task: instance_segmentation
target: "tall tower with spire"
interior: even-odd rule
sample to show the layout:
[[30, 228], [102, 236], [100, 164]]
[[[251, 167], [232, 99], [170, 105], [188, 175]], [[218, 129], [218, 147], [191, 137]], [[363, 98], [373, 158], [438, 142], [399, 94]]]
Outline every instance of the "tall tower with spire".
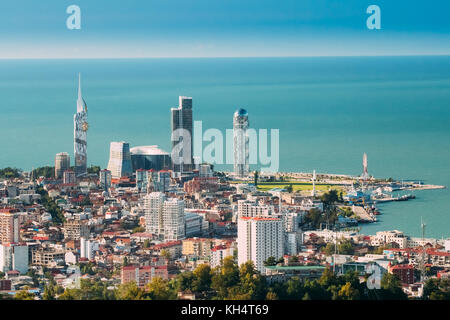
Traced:
[[364, 180], [368, 180], [370, 177], [368, 173], [368, 162], [367, 155], [365, 152], [363, 155], [363, 170], [362, 179]]
[[75, 173], [77, 177], [87, 174], [87, 132], [88, 128], [87, 117], [87, 107], [86, 103], [82, 97], [81, 88], [81, 75], [79, 74], [78, 96], [77, 103], [77, 111], [74, 115], [74, 147], [75, 169]]

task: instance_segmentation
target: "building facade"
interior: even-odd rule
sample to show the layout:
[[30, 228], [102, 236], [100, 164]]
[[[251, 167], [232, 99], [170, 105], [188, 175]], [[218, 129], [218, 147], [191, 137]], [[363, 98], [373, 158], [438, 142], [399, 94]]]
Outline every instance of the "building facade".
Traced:
[[74, 117], [74, 144], [75, 166], [75, 172], [77, 177], [83, 175], [87, 174], [87, 137], [88, 125], [87, 118], [88, 112], [86, 103], [82, 97], [81, 88], [81, 75], [79, 75], [78, 97], [77, 102], [77, 111]]
[[131, 176], [133, 172], [132, 168], [131, 159], [130, 148], [128, 143], [121, 141], [123, 142], [111, 142], [110, 147], [110, 156], [107, 169], [111, 172], [112, 179], [119, 179], [122, 177], [127, 177]]
[[18, 209], [13, 209], [8, 208], [4, 209], [0, 209], [0, 243], [14, 243], [19, 242], [19, 222]]
[[283, 224], [282, 220], [278, 218], [262, 217], [242, 217], [238, 219], [238, 235], [237, 239], [238, 247], [238, 264], [240, 265], [248, 261], [253, 261], [256, 269], [262, 273], [265, 273], [264, 261], [266, 261], [269, 257], [273, 257], [278, 260], [279, 258], [283, 257], [284, 251], [284, 239]]
[[56, 154], [55, 159], [55, 179], [59, 179], [63, 178], [63, 174], [65, 171], [70, 169], [70, 157], [68, 153], [67, 152], [64, 152]]
[[249, 172], [249, 139], [247, 131], [249, 127], [249, 122], [248, 115], [247, 111], [243, 109], [239, 109], [234, 113], [233, 120], [234, 156], [234, 172], [237, 177], [246, 177]]
[[[194, 167], [193, 154], [193, 124], [192, 101], [192, 97], [179, 96], [179, 106], [171, 109], [171, 119], [172, 141], [172, 165], [173, 171], [181, 174], [187, 172], [192, 172]], [[189, 135], [180, 139], [182, 132], [179, 132], [179, 129], [184, 129], [184, 132]]]
[[112, 175], [110, 170], [104, 169], [106, 170], [101, 170], [99, 173], [99, 177], [100, 187], [106, 191], [108, 191], [111, 186]]
[[0, 271], [5, 273], [9, 271], [14, 270], [18, 271], [22, 274], [25, 274], [28, 270], [29, 257], [28, 246], [26, 245], [14, 243], [6, 243], [0, 245]]
[[143, 170], [150, 170], [152, 169], [157, 171], [171, 169], [171, 163], [170, 154], [161, 149], [156, 145], [151, 145], [149, 146], [140, 146], [134, 147], [130, 149], [132, 166], [132, 171]]

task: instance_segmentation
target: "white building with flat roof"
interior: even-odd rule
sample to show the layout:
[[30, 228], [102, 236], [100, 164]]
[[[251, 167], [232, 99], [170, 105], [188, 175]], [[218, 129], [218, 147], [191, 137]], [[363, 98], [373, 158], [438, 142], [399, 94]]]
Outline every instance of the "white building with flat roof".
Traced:
[[240, 265], [248, 261], [253, 261], [256, 269], [262, 273], [265, 273], [264, 261], [271, 257], [278, 259], [282, 257], [284, 253], [284, 237], [283, 222], [280, 218], [262, 217], [240, 217], [238, 220], [238, 235], [237, 239], [238, 247], [238, 264]]
[[9, 271], [14, 270], [18, 271], [22, 274], [27, 273], [28, 269], [29, 259], [28, 250], [28, 246], [23, 244], [9, 243], [0, 244], [0, 271], [5, 273]]

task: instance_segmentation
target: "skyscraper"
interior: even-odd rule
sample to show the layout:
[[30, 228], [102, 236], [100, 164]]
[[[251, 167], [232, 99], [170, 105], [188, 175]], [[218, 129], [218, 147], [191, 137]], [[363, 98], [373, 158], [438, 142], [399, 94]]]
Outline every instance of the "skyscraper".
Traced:
[[163, 228], [162, 213], [163, 204], [165, 200], [165, 196], [164, 193], [158, 192], [152, 192], [144, 197], [145, 222], [146, 232], [156, 235], [158, 235], [162, 232]]
[[55, 159], [55, 178], [60, 179], [63, 177], [64, 170], [65, 171], [70, 169], [70, 157], [68, 153], [67, 152], [64, 152], [56, 154]]
[[185, 220], [184, 205], [184, 201], [176, 198], [170, 198], [164, 202], [163, 211], [163, 215], [164, 241], [177, 241], [185, 238]]
[[238, 264], [240, 265], [248, 261], [253, 261], [256, 269], [262, 273], [265, 273], [264, 263], [269, 257], [273, 257], [277, 260], [283, 256], [284, 252], [284, 237], [283, 222], [281, 218], [261, 217], [240, 217], [238, 220], [238, 235], [237, 240], [238, 248]]
[[83, 175], [87, 173], [87, 133], [88, 129], [87, 116], [87, 107], [86, 103], [82, 97], [81, 88], [81, 75], [79, 75], [78, 100], [77, 98], [77, 111], [74, 117], [74, 144], [75, 166], [75, 173], [77, 177]]
[[154, 234], [160, 239], [166, 241], [175, 241], [183, 239], [185, 236], [185, 224], [184, 201], [176, 198], [171, 198], [167, 199], [163, 192], [153, 192], [145, 196], [144, 200], [146, 232]]
[[233, 122], [234, 151], [234, 172], [236, 176], [240, 177], [244, 177], [248, 175], [249, 169], [249, 138], [247, 132], [249, 125], [248, 115], [247, 111], [241, 108], [234, 113]]
[[[193, 159], [193, 139], [192, 135], [193, 131], [192, 99], [192, 97], [179, 96], [179, 106], [175, 108], [171, 108], [171, 125], [172, 135], [178, 129], [184, 129], [190, 135], [181, 141], [176, 141], [172, 142], [172, 151], [173, 171], [182, 173], [185, 172], [192, 172], [194, 164]], [[181, 143], [181, 150], [176, 147]], [[180, 161], [176, 163], [178, 158]]]
[[123, 142], [111, 142], [110, 147], [110, 156], [107, 169], [111, 172], [111, 177], [117, 179], [128, 176], [127, 177], [131, 176], [133, 172], [132, 169], [130, 150], [129, 143]]

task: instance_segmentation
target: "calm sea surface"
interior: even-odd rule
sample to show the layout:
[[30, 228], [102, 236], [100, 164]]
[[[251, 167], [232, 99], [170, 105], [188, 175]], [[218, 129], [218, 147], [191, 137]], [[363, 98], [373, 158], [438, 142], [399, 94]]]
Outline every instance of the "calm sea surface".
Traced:
[[[0, 60], [0, 167], [13, 166], [25, 169], [52, 164], [55, 153], [65, 151], [70, 153], [73, 161], [73, 114], [76, 110], [77, 74], [82, 73], [83, 94], [89, 109], [88, 164], [107, 165], [110, 141], [128, 141], [131, 146], [155, 144], [170, 152], [170, 108], [177, 105], [179, 95], [193, 96], [194, 120], [202, 120], [204, 129], [217, 128], [223, 131], [232, 127], [232, 114], [239, 106], [248, 109], [251, 128], [280, 128], [280, 171], [311, 171], [348, 174], [361, 174], [362, 153], [368, 153], [369, 173], [377, 177], [392, 177], [396, 179], [419, 179], [427, 183], [450, 186], [450, 57], [370, 57], [364, 58], [302, 58], [180, 59], [89, 60]], [[450, 237], [450, 189], [416, 192], [417, 200], [383, 205], [379, 223], [363, 226], [363, 233], [372, 234], [379, 230], [397, 229], [416, 236], [420, 235], [420, 217], [427, 223], [426, 237]]]

